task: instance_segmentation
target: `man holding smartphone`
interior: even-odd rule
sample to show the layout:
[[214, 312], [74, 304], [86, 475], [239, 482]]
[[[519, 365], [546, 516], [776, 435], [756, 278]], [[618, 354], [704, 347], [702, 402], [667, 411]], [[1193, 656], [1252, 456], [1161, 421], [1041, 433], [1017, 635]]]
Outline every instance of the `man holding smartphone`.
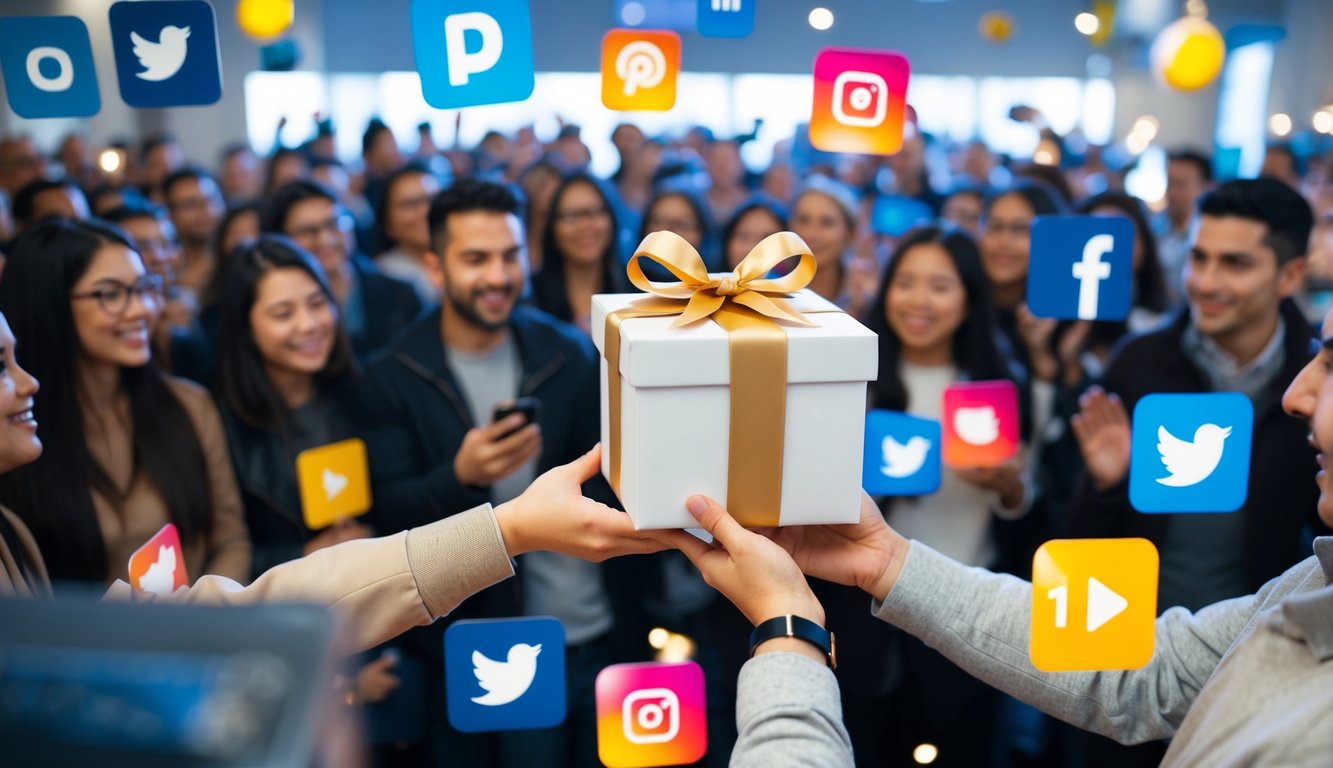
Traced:
[[[426, 255], [427, 273], [442, 292], [442, 306], [411, 324], [387, 356], [368, 368], [362, 396], [373, 430], [368, 441], [375, 501], [372, 519], [382, 533], [408, 529], [488, 502], [498, 504], [518, 496], [541, 472], [579, 457], [597, 442], [599, 433], [598, 360], [591, 343], [575, 328], [519, 302], [526, 278], [525, 233], [517, 200], [503, 185], [463, 179], [433, 199], [429, 217], [433, 252]], [[519, 559], [519, 590], [508, 584], [489, 589], [464, 602], [450, 618], [489, 618], [522, 615], [551, 615], [561, 620], [566, 630], [569, 714], [562, 728], [493, 734], [462, 734], [449, 727], [443, 712], [430, 712], [436, 764], [584, 765], [597, 763], [591, 689], [597, 671], [614, 660], [609, 644], [617, 615], [603, 582], [604, 567], [549, 553], [533, 553]], [[442, 621], [426, 632], [428, 707], [439, 708], [446, 698], [437, 688], [444, 675], [440, 664]], [[584, 487], [591, 496], [615, 504], [609, 488], [599, 476]]]

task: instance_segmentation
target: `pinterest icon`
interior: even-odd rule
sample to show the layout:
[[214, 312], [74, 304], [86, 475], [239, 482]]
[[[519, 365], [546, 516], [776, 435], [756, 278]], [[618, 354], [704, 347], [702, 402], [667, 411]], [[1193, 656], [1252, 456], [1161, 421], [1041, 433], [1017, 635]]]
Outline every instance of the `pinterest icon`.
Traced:
[[640, 110], [665, 111], [673, 108], [676, 98], [676, 82], [680, 58], [680, 39], [675, 32], [663, 31], [616, 29], [607, 33], [603, 39], [601, 71], [602, 75], [602, 102], [610, 109], [622, 111], [636, 111]]

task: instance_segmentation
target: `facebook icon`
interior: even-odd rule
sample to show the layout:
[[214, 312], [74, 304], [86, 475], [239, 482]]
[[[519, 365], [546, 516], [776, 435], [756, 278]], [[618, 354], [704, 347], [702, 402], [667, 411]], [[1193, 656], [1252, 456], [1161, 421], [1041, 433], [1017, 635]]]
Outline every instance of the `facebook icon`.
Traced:
[[1132, 299], [1132, 266], [1135, 231], [1132, 222], [1124, 216], [1040, 216], [1032, 221], [1027, 301], [1030, 310], [1035, 316], [1074, 320], [1122, 320], [1128, 316]]
[[753, 32], [755, 20], [755, 0], [697, 0], [697, 30], [702, 36], [728, 38], [745, 38]]

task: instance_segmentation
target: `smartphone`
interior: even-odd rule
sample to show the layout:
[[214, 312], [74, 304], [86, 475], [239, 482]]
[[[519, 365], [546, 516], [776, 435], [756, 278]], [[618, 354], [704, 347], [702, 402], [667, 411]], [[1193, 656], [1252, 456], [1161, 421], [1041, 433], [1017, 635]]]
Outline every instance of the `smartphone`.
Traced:
[[528, 424], [534, 423], [539, 419], [541, 404], [536, 397], [521, 397], [513, 401], [497, 404], [494, 409], [492, 423], [497, 422], [515, 413], [523, 413], [526, 418], [525, 424], [506, 433], [501, 439], [508, 437], [521, 429]]

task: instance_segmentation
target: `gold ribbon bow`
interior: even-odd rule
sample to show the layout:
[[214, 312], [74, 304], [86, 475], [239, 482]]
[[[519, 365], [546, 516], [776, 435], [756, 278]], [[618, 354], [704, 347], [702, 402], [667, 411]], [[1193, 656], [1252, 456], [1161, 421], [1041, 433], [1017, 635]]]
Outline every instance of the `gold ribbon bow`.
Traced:
[[[626, 267], [632, 284], [651, 295], [606, 316], [604, 350], [608, 365], [610, 484], [620, 494], [621, 438], [620, 325], [625, 319], [677, 315], [670, 327], [678, 328], [710, 317], [728, 332], [730, 373], [730, 399], [727, 508], [738, 521], [749, 527], [778, 526], [781, 500], [787, 370], [787, 335], [778, 321], [809, 327], [817, 325], [787, 303], [786, 296], [807, 286], [815, 275], [816, 262], [804, 240], [792, 232], [779, 232], [762, 240], [728, 276], [711, 277], [699, 253], [681, 236], [661, 230], [645, 237]], [[637, 260], [648, 257], [670, 271], [680, 283], [659, 283], [648, 280]], [[791, 273], [774, 279], [764, 277], [772, 268], [791, 257], [800, 260]]]

